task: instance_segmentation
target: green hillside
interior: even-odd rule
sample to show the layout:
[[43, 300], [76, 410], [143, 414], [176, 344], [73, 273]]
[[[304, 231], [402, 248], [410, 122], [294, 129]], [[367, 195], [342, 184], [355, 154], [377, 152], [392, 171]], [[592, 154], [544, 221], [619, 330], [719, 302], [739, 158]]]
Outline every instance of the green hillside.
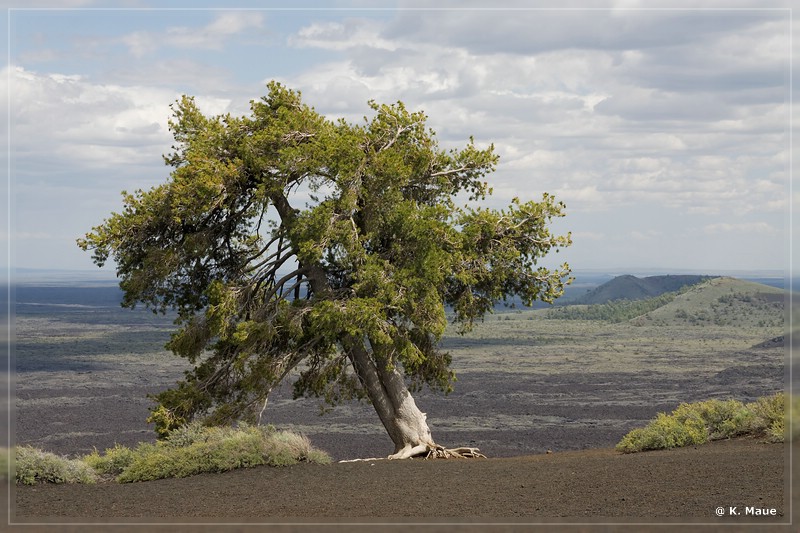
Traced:
[[549, 310], [545, 316], [549, 319], [584, 320], [597, 320], [618, 323], [628, 321], [646, 314], [671, 302], [680, 293], [676, 292], [670, 292], [651, 298], [640, 300], [613, 300], [606, 303], [587, 305], [573, 305], [557, 307]]
[[747, 327], [780, 326], [784, 321], [784, 307], [785, 293], [781, 289], [761, 284], [728, 277], [712, 279], [692, 287], [677, 296], [669, 303], [645, 314], [635, 320], [644, 320], [673, 325], [704, 325], [709, 324]]
[[623, 275], [615, 278], [599, 286], [569, 303], [590, 305], [603, 304], [618, 300], [638, 301], [655, 297], [665, 293], [678, 291], [684, 287], [694, 285], [710, 279], [708, 276], [690, 275], [665, 275], [640, 278], [630, 275]]
[[597, 320], [615, 323], [631, 321], [635, 324], [694, 326], [710, 325], [744, 327], [767, 327], [784, 325], [784, 292], [780, 289], [757, 283], [727, 277], [717, 278], [707, 278], [702, 282], [695, 285], [685, 286], [676, 291], [663, 293], [657, 296], [645, 299], [616, 299], [603, 303], [588, 305], [573, 305], [554, 308], [548, 311], [546, 317], [552, 319]]

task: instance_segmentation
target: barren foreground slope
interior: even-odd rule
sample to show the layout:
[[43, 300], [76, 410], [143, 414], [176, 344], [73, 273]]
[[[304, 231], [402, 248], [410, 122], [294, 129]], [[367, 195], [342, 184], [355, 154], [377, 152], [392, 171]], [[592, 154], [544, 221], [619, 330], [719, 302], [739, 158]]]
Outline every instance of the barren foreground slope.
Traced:
[[[262, 467], [221, 474], [129, 484], [72, 485], [46, 485], [16, 488], [16, 519], [20, 521], [55, 519], [59, 522], [91, 521], [118, 522], [129, 517], [151, 522], [185, 521], [199, 518], [206, 522], [238, 523], [242, 522], [283, 523], [309, 519], [316, 522], [385, 520], [395, 521], [512, 522], [539, 523], [562, 519], [572, 522], [687, 522], [753, 524], [788, 522], [788, 503], [784, 497], [785, 445], [761, 443], [753, 439], [738, 439], [682, 449], [623, 455], [608, 449], [566, 452], [504, 459], [372, 461], [277, 468]], [[724, 507], [724, 517], [716, 516], [717, 507]]]

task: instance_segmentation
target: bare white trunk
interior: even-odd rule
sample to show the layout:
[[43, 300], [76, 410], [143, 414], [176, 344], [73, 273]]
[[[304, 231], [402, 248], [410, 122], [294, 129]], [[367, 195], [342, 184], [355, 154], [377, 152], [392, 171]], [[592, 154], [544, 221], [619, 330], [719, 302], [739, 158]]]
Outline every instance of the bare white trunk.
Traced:
[[[390, 367], [374, 356], [365, 345], [365, 339], [346, 335], [342, 340], [342, 345], [384, 426], [395, 445], [395, 452], [388, 458], [393, 459], [407, 458], [425, 453], [439, 447], [433, 442], [426, 420], [426, 415], [419, 410], [405, 383], [403, 376], [394, 366]], [[307, 277], [314, 293], [320, 295], [329, 294], [331, 290], [323, 268], [318, 264], [305, 265], [307, 272]], [[290, 227], [296, 218], [296, 214], [282, 193], [274, 193], [271, 199], [283, 223]]]
[[376, 362], [362, 342], [351, 337], [345, 343], [355, 370], [366, 390], [384, 426], [395, 445], [394, 453], [388, 459], [402, 459], [424, 454], [436, 447], [426, 420], [426, 414], [420, 411], [409, 391], [402, 375], [395, 367], [387, 367], [381, 362]]

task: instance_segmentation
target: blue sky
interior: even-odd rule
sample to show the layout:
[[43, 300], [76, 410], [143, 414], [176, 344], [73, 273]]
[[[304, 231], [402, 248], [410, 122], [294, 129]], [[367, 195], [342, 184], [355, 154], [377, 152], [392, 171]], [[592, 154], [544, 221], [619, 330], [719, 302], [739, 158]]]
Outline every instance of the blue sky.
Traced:
[[[567, 204], [567, 216], [556, 224], [556, 231], [573, 233], [574, 246], [554, 258], [578, 269], [691, 271], [782, 270], [789, 268], [790, 206], [798, 196], [790, 197], [790, 68], [793, 61], [789, 1], [659, 2], [440, 3], [444, 10], [419, 9], [426, 3], [317, 2], [301, 4], [309, 9], [223, 9], [215, 2], [48, 2], [2, 3], [2, 7], [31, 7], [4, 12], [7, 109], [5, 139], [10, 148], [12, 226], [3, 230], [16, 267], [92, 269], [90, 257], [75, 246], [75, 240], [121, 206], [119, 191], [153, 187], [169, 176], [160, 156], [169, 151], [169, 105], [182, 94], [193, 94], [208, 113], [247, 113], [249, 100], [263, 96], [265, 83], [273, 78], [302, 91], [305, 99], [325, 115], [357, 121], [370, 112], [367, 101], [403, 102], [411, 109], [424, 109], [443, 147], [462, 146], [472, 134], [479, 145], [494, 143], [502, 161], [491, 177], [495, 194], [489, 205], [500, 208], [513, 198], [536, 199], [546, 190]], [[237, 7], [263, 6], [269, 2], [238, 2]]]

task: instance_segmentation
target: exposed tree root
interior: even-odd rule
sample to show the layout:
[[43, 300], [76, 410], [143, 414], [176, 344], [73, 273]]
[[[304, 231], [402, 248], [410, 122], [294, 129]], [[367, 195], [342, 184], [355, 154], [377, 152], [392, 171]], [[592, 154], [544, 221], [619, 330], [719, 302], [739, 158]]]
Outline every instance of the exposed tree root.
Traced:
[[442, 458], [446, 459], [453, 458], [487, 458], [475, 447], [462, 447], [449, 449], [439, 445], [436, 445], [429, 449], [424, 459], [437, 459]]
[[384, 458], [369, 458], [345, 460], [340, 460], [339, 463], [344, 463], [374, 461], [386, 459], [391, 460], [416, 458], [431, 459], [456, 459], [479, 458], [487, 458], [475, 447], [469, 447], [447, 448], [436, 444], [425, 446], [425, 449], [420, 451], [418, 447], [408, 449], [410, 450], [417, 450], [417, 453], [409, 454], [402, 451]]
[[407, 444], [404, 448], [387, 457], [391, 460], [406, 459], [419, 456], [427, 453], [431, 448], [437, 446], [432, 442], [430, 443], [424, 443], [415, 445]]

